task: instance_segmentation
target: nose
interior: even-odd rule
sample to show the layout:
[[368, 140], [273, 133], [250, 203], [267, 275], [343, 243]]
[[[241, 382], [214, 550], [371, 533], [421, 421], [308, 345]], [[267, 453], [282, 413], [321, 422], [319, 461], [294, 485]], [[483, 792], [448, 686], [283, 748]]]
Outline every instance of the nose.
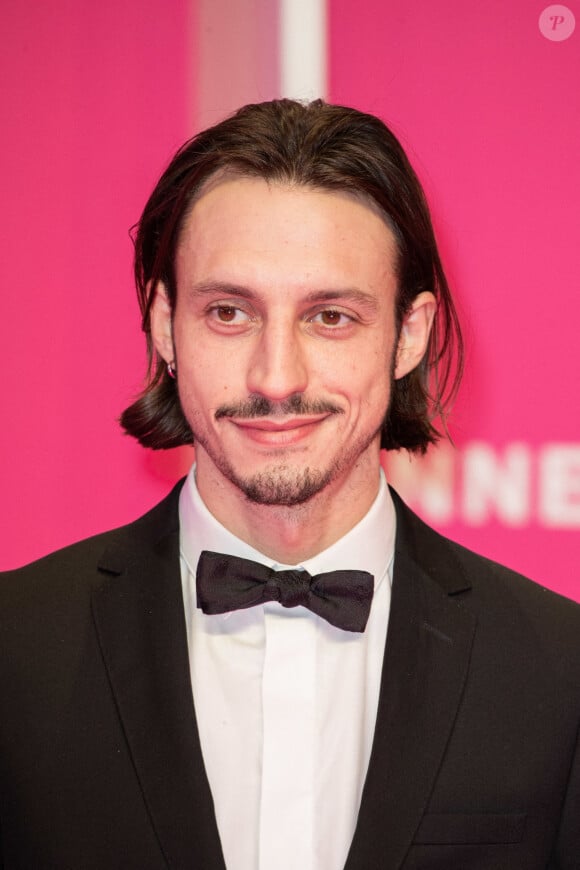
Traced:
[[266, 326], [260, 334], [252, 355], [247, 375], [247, 385], [250, 393], [261, 395], [272, 401], [282, 401], [292, 395], [304, 392], [308, 381], [307, 363], [301, 338], [291, 326]]

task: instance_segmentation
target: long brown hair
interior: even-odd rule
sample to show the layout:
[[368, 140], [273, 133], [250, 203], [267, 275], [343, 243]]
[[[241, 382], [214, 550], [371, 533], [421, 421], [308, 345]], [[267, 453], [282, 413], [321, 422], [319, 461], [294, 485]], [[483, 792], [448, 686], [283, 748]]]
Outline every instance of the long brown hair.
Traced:
[[383, 425], [381, 447], [423, 452], [441, 436], [435, 422], [445, 420], [445, 410], [457, 389], [462, 368], [463, 348], [457, 314], [439, 255], [424, 192], [398, 140], [380, 119], [351, 108], [331, 105], [319, 100], [306, 104], [286, 99], [245, 106], [229, 118], [193, 137], [177, 152], [149, 198], [139, 222], [135, 238], [135, 278], [148, 350], [147, 382], [140, 396], [121, 415], [121, 425], [144, 446], [160, 449], [193, 443], [193, 435], [181, 408], [175, 381], [169, 377], [164, 361], [156, 354], [151, 338], [150, 311], [156, 285], [163, 281], [173, 310], [177, 291], [174, 268], [175, 252], [181, 229], [201, 187], [217, 171], [226, 169], [246, 176], [331, 190], [345, 190], [377, 203], [395, 236], [398, 248], [398, 291], [395, 316], [399, 327], [414, 298], [423, 291], [433, 291], [439, 304], [427, 351], [419, 366], [393, 384], [390, 407]]

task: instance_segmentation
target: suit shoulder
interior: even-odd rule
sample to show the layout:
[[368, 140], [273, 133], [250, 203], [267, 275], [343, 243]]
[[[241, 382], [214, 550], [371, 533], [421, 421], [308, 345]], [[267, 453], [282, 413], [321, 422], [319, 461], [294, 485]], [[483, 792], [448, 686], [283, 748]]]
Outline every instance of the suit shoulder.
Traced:
[[499, 601], [503, 600], [504, 595], [508, 594], [525, 606], [546, 614], [551, 614], [559, 620], [568, 615], [577, 625], [580, 639], [580, 603], [550, 589], [539, 582], [450, 540], [443, 537], [449, 547], [453, 549], [464, 571], [470, 575], [475, 588], [479, 590], [483, 587], [487, 592], [498, 596]]
[[540, 634], [550, 634], [563, 640], [568, 639], [576, 649], [580, 649], [580, 604], [501, 564], [477, 553], [453, 541], [431, 528], [405, 505], [397, 494], [393, 493], [400, 532], [400, 546], [412, 554], [412, 558], [451, 596], [456, 596], [458, 603], [474, 611], [482, 618], [503, 618], [511, 615], [513, 620], [523, 619], [534, 625]]

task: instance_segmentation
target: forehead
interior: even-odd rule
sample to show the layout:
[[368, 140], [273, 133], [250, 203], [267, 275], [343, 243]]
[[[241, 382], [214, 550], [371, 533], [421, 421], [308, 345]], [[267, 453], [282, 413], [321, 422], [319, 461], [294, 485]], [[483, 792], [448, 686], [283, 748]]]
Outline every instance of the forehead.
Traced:
[[[391, 276], [396, 272], [397, 250], [395, 238], [378, 206], [362, 197], [343, 191], [328, 190], [285, 182], [270, 182], [263, 179], [228, 174], [213, 177], [202, 188], [184, 222], [176, 253], [176, 267], [178, 276], [185, 271], [208, 272], [268, 270], [276, 274], [277, 280], [285, 271], [292, 280], [342, 279], [349, 280], [355, 278], [380, 280], [385, 274]], [[212, 275], [211, 277], [226, 280], [236, 275]]]

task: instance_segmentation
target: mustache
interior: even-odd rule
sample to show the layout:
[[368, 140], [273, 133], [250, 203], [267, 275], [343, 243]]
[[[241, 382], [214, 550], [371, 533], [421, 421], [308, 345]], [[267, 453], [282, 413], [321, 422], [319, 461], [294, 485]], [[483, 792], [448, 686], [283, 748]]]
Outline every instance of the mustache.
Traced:
[[296, 415], [337, 414], [343, 413], [342, 409], [330, 402], [323, 400], [307, 399], [301, 394], [294, 394], [280, 402], [274, 402], [262, 396], [254, 395], [243, 401], [219, 406], [215, 412], [214, 416], [216, 420], [224, 418], [241, 418], [248, 419], [273, 416]]

